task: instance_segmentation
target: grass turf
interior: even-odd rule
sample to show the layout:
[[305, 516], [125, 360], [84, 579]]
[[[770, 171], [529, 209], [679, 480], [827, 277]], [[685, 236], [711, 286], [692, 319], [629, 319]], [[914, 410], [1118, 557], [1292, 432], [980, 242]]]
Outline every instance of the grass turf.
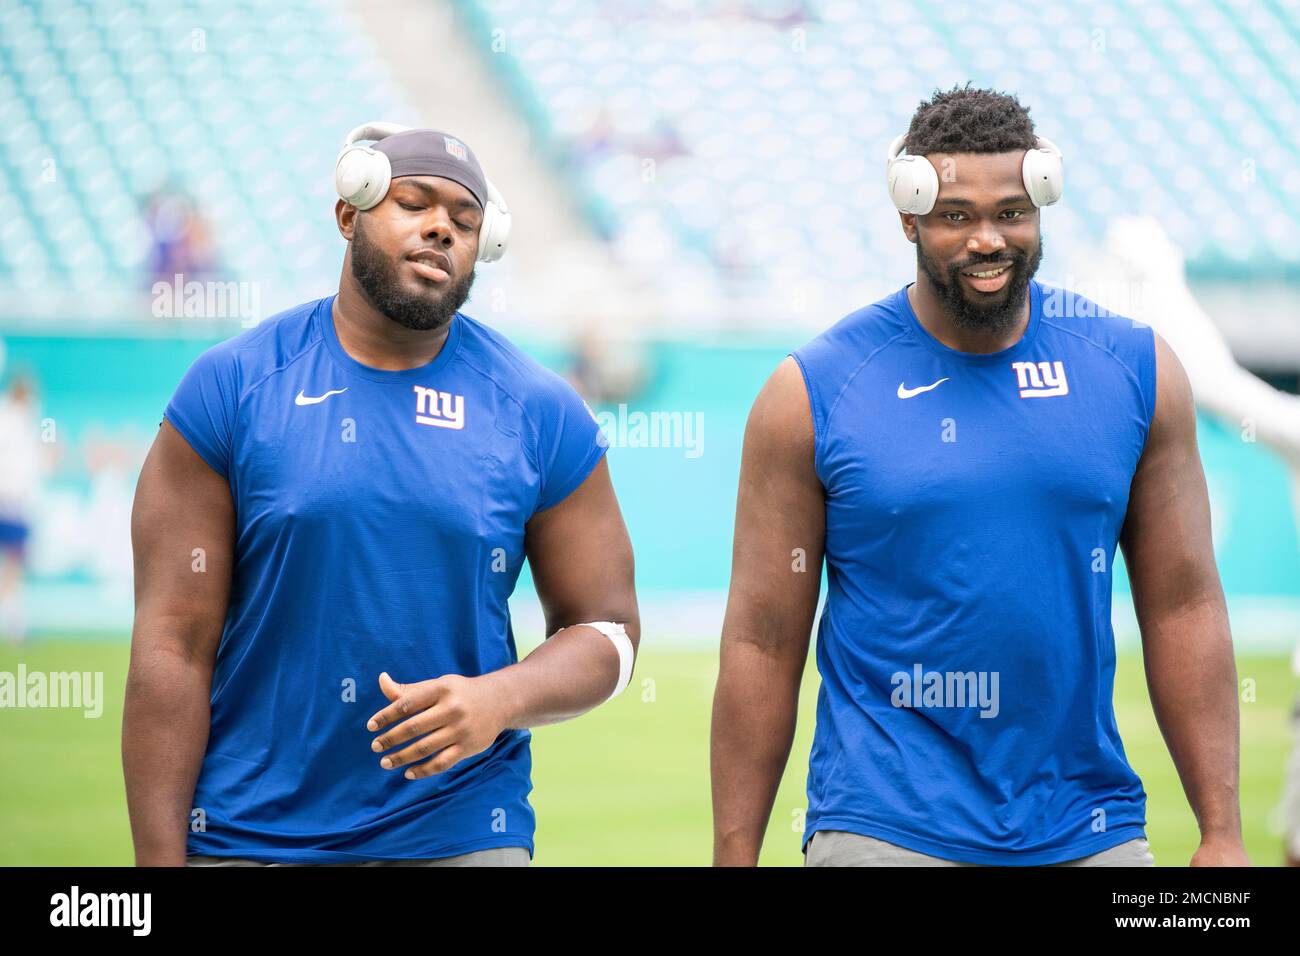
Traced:
[[[535, 730], [532, 800], [538, 817], [536, 865], [702, 865], [710, 862], [711, 822], [708, 757], [710, 709], [717, 664], [716, 652], [644, 649], [632, 686], [621, 698], [577, 720]], [[2, 709], [0, 722], [0, 865], [130, 865], [132, 856], [120, 762], [121, 699], [129, 653], [126, 641], [42, 640], [20, 648], [0, 645], [0, 670], [14, 672], [22, 661], [29, 671], [103, 671], [106, 700], [102, 717], [87, 720], [79, 711]], [[1246, 848], [1255, 865], [1277, 865], [1283, 856], [1275, 816], [1290, 736], [1288, 717], [1297, 687], [1284, 656], [1243, 656], [1238, 659], [1239, 678], [1254, 680], [1254, 700], [1242, 701], [1241, 801]], [[1120, 656], [1116, 682], [1116, 714], [1126, 750], [1148, 793], [1148, 835], [1158, 865], [1186, 865], [1197, 844], [1197, 827], [1151, 712], [1139, 654]], [[798, 826], [805, 802], [804, 787], [817, 679], [811, 660], [806, 675], [796, 740], [769, 825], [761, 862], [767, 865], [800, 865]]]

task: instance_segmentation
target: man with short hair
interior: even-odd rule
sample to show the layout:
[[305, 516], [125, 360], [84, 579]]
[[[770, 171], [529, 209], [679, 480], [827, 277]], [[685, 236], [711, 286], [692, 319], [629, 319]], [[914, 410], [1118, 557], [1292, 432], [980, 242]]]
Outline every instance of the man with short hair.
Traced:
[[1232, 643], [1214, 558], [1191, 392], [1178, 359], [1149, 328], [1099, 310], [1089, 300], [1033, 281], [1042, 253], [1040, 208], [1059, 199], [1064, 175], [1059, 150], [1036, 136], [1027, 112], [1013, 96], [968, 87], [934, 94], [890, 153], [889, 184], [905, 236], [917, 247], [916, 281], [848, 316], [783, 362], [755, 401], [746, 432], [737, 509], [733, 570], [713, 717], [712, 760], [716, 864], [754, 865], [792, 739], [799, 687], [825, 559], [829, 585], [816, 648], [821, 684], [808, 778], [805, 865], [1153, 865], [1145, 833], [1145, 793], [1124, 752], [1113, 713], [1114, 641], [1110, 620], [1114, 549], [1123, 547], [1133, 589], [1153, 706], [1202, 833], [1194, 865], [1245, 864], [1238, 800], [1238, 712]]
[[[572, 388], [494, 331], [459, 311], [474, 281], [474, 263], [500, 257], [509, 234], [509, 211], [466, 144], [447, 133], [376, 125], [354, 130], [336, 164], [336, 224], [347, 244], [338, 293], [286, 311], [199, 356], [177, 389], [140, 476], [133, 517], [137, 605], [123, 726], [123, 762], [138, 865], [364, 864], [527, 865], [534, 849], [528, 727], [578, 716], [627, 687], [639, 634], [632, 552], [603, 455], [607, 448], [593, 417]], [[519, 662], [507, 603], [526, 557], [545, 613], [549, 639]]]

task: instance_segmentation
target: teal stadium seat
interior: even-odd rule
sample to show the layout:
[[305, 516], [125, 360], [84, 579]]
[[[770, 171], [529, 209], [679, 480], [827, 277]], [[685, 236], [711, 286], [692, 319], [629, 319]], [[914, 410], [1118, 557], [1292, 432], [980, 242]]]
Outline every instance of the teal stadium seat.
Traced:
[[[1143, 3], [1074, 0], [1031, 8], [978, 8], [934, 0], [871, 6], [840, 0], [762, 0], [692, 3], [689, 18], [676, 3], [620, 4], [567, 0], [540, 17], [526, 0], [468, 0], [460, 3], [486, 44], [497, 28], [508, 38], [504, 55], [489, 56], [519, 93], [535, 131], [562, 160], [589, 208], [600, 210], [610, 238], [650, 272], [702, 255], [705, 273], [749, 286], [757, 300], [786, 292], [793, 280], [821, 283], [846, 310], [889, 291], [911, 258], [881, 184], [884, 148], [931, 90], [967, 81], [1014, 91], [1031, 107], [1039, 128], [1066, 151], [1069, 200], [1048, 212], [1049, 258], [1098, 241], [1114, 217], [1140, 210], [1159, 218], [1188, 253], [1190, 275], [1214, 278], [1299, 278], [1300, 138], [1300, 13], [1294, 0], [1153, 0]], [[655, 158], [653, 189], [642, 184], [646, 158]], [[674, 139], [671, 155], [663, 156], [665, 129]]]
[[0, 9], [0, 196], [5, 214], [0, 230], [0, 285], [14, 290], [141, 288], [150, 246], [143, 205], [153, 190], [167, 186], [194, 198], [210, 230], [224, 279], [259, 281], [288, 303], [319, 294], [338, 269], [339, 242], [328, 212], [334, 201], [328, 166], [346, 130], [364, 120], [413, 116], [373, 46], [359, 35], [351, 6], [343, 0], [26, 0]]

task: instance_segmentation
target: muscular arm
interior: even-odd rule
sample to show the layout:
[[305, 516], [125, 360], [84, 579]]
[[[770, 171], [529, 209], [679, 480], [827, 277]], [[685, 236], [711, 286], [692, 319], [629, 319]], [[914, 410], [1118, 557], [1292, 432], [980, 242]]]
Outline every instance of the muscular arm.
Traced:
[[1128, 513], [1121, 537], [1141, 633], [1147, 679], [1154, 712], [1203, 837], [1192, 864], [1222, 865], [1247, 862], [1241, 842], [1239, 799], [1239, 722], [1236, 673], [1227, 612], [1213, 553], [1207, 491], [1197, 447], [1193, 395], [1184, 369], [1168, 345], [1156, 335], [1157, 387], [1156, 409], [1144, 451], [1132, 483]]
[[[234, 511], [228, 484], [199, 457], [168, 421], [164, 421], [140, 473], [132, 515], [135, 586], [135, 616], [123, 714], [122, 761], [137, 865], [184, 865], [186, 838], [193, 793], [207, 741], [212, 671], [227, 609], [234, 540]], [[196, 570], [196, 549], [201, 547], [204, 570]]]
[[506, 726], [527, 727], [561, 721], [580, 714], [603, 702], [613, 690], [619, 673], [619, 657], [610, 639], [594, 629], [572, 626], [589, 621], [611, 621], [624, 624], [635, 651], [639, 643], [639, 616], [635, 594], [633, 552], [609, 476], [608, 465], [603, 458], [581, 486], [558, 505], [536, 514], [527, 525], [525, 543], [535, 585], [545, 616], [547, 634], [553, 635], [520, 662], [497, 673], [513, 706]]
[[720, 670], [714, 698], [711, 749], [715, 865], [755, 865], [780, 779], [793, 741], [799, 688], [819, 593], [825, 534], [825, 497], [813, 463], [814, 438], [810, 407], [801, 373], [793, 358], [786, 358], [762, 389], [751, 411], [744, 440], [734, 536], [732, 576], [721, 642]]
[[387, 770], [411, 765], [405, 772], [412, 780], [438, 773], [489, 747], [502, 730], [557, 722], [582, 714], [606, 700], [616, 686], [620, 658], [611, 640], [594, 628], [577, 626], [586, 622], [610, 621], [623, 624], [634, 649], [639, 645], [639, 617], [635, 595], [632, 550], [610, 479], [607, 463], [603, 459], [580, 486], [559, 504], [535, 514], [526, 526], [525, 545], [550, 637], [519, 663], [476, 677], [450, 675], [403, 686], [381, 674], [381, 687], [392, 703], [373, 717], [367, 728], [380, 732], [372, 748], [378, 754], [414, 739], [414, 743], [384, 758]]

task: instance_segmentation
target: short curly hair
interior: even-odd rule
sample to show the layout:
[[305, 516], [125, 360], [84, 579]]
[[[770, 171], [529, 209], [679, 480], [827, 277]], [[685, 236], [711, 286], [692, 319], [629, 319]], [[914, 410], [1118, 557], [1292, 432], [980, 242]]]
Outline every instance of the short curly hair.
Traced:
[[905, 140], [906, 151], [913, 156], [940, 153], [993, 153], [1032, 149], [1037, 141], [1029, 111], [1014, 95], [986, 89], [973, 89], [968, 82], [965, 87], [955, 86], [949, 91], [935, 90], [930, 100], [921, 102], [913, 116]]

